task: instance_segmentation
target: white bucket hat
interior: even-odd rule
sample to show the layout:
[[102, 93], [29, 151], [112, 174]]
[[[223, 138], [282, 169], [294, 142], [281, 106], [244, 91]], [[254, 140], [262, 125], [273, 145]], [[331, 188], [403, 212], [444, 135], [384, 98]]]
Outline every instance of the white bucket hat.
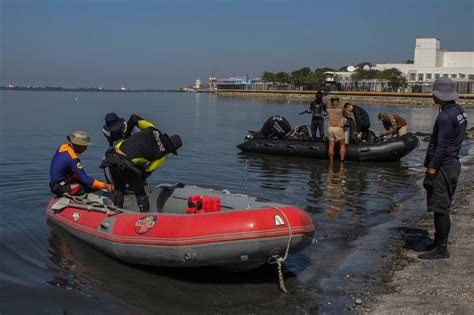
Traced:
[[437, 79], [436, 80], [433, 86], [432, 93], [435, 96], [442, 101], [450, 101], [457, 100], [458, 98], [458, 94], [455, 90], [455, 82], [450, 79], [446, 77], [441, 77]]
[[75, 131], [69, 135], [68, 134], [67, 139], [73, 144], [84, 146], [92, 145], [92, 142], [90, 142], [90, 138], [89, 134], [83, 131]]

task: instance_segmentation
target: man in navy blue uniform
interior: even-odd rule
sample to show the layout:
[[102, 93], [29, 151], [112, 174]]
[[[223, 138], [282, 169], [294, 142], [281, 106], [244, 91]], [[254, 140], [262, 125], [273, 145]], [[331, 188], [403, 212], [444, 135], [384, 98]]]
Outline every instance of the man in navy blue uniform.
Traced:
[[424, 165], [427, 168], [423, 184], [427, 192], [427, 210], [434, 213], [434, 222], [435, 228], [434, 243], [427, 247], [427, 252], [419, 255], [419, 258], [426, 259], [430, 259], [449, 258], [449, 253], [447, 249], [448, 237], [450, 230], [450, 221], [449, 212], [452, 200], [456, 187], [461, 168], [459, 158], [459, 154], [467, 125], [467, 115], [463, 109], [455, 101], [458, 97], [455, 88], [454, 82], [445, 76], [437, 79], [433, 87], [433, 98], [435, 103], [440, 106], [441, 110], [437, 118], [435, 123], [426, 155]]

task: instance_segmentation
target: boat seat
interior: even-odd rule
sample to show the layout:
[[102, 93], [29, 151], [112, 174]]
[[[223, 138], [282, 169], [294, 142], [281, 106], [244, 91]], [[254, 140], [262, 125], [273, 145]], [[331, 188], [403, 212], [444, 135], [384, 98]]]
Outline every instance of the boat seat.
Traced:
[[174, 192], [174, 188], [172, 187], [160, 187], [162, 188], [157, 198], [156, 205], [156, 211], [159, 212], [163, 212], [163, 209], [165, 204], [173, 193]]

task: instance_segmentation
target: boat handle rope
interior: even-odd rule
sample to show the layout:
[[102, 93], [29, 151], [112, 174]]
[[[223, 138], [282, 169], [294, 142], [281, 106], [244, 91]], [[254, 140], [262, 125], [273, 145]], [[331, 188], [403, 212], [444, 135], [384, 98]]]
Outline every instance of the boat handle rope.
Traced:
[[282, 267], [283, 263], [288, 257], [289, 251], [291, 246], [292, 236], [292, 228], [289, 220], [287, 216], [284, 211], [283, 211], [277, 207], [272, 208], [280, 212], [285, 219], [288, 225], [289, 235], [287, 246], [284, 256], [282, 257], [279, 255], [274, 255], [269, 258], [268, 263], [271, 264], [277, 264], [279, 282], [279, 286], [280, 290], [287, 294], [288, 290], [286, 288], [282, 271]]

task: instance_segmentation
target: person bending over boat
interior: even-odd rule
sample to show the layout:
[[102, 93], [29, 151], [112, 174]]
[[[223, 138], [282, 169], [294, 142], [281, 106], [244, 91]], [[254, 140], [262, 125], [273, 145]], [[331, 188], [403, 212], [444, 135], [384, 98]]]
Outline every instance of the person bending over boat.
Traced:
[[73, 195], [79, 195], [99, 189], [105, 189], [109, 192], [113, 192], [113, 185], [94, 179], [88, 176], [85, 171], [78, 156], [87, 150], [87, 147], [92, 144], [89, 135], [83, 131], [75, 131], [67, 137], [69, 143], [63, 144], [57, 149], [51, 161], [50, 172], [50, 191], [58, 196], [62, 196], [66, 193]]
[[311, 129], [312, 137], [317, 140], [317, 133], [319, 130], [319, 138], [324, 140], [324, 119], [327, 115], [327, 105], [323, 101], [323, 95], [321, 91], [318, 91], [315, 95], [315, 100], [312, 101], [309, 108], [300, 114], [307, 113], [312, 113]]
[[334, 157], [335, 144], [339, 142], [340, 148], [340, 156], [341, 162], [344, 162], [346, 149], [345, 146], [344, 123], [344, 113], [343, 109], [339, 107], [339, 97], [331, 97], [331, 104], [328, 110], [328, 133], [329, 147], [328, 151], [329, 161], [332, 162]]
[[379, 137], [395, 137], [404, 135], [408, 133], [407, 123], [405, 119], [400, 116], [396, 114], [389, 114], [382, 112], [378, 114], [378, 120], [381, 121], [385, 129], [384, 131], [379, 132]]
[[353, 118], [355, 130], [353, 133], [351, 132], [355, 138], [355, 142], [359, 142], [367, 139], [367, 135], [370, 128], [370, 119], [368, 114], [362, 107], [349, 103], [345, 103], [344, 109], [348, 115], [346, 115]]
[[105, 124], [103, 127], [103, 133], [109, 143], [109, 146], [112, 147], [115, 142], [128, 138], [129, 136], [142, 130], [149, 127], [156, 127], [155, 125], [139, 116], [135, 114], [131, 115], [127, 123], [124, 119], [119, 117], [116, 113], [112, 112], [113, 113], [108, 113], [105, 117]]
[[345, 132], [345, 142], [348, 143], [358, 143], [359, 141], [359, 135], [357, 131], [357, 122], [354, 114], [353, 111], [347, 109], [350, 105], [350, 103], [345, 103], [343, 111], [344, 111], [344, 116], [346, 117], [345, 126], [344, 124], [345, 129], [348, 128], [348, 134], [346, 134], [346, 129]]
[[148, 127], [117, 143], [107, 152], [104, 166], [111, 168], [112, 179], [115, 186], [115, 192], [113, 197], [113, 201], [116, 206], [122, 208], [123, 206], [125, 188], [127, 184], [134, 193], [136, 197], [140, 212], [148, 212], [150, 207], [148, 199], [144, 188], [146, 179], [155, 170], [165, 162], [168, 152], [177, 155], [177, 151], [182, 145], [181, 138], [177, 135], [168, 136], [167, 134], [163, 133], [155, 127]]

